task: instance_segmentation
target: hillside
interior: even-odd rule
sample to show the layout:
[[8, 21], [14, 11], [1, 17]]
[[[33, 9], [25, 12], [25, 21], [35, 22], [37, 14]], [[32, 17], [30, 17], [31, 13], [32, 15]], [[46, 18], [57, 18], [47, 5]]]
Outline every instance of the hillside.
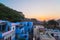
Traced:
[[4, 5], [5, 4], [0, 3], [0, 20], [8, 20], [13, 22], [20, 21], [24, 19], [24, 14], [21, 12], [15, 10]]

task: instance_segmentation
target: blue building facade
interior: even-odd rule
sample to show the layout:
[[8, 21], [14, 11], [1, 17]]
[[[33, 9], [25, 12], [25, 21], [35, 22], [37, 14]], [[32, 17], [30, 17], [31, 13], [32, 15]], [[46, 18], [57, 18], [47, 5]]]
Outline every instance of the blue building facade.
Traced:
[[[30, 32], [32, 33], [31, 31], [33, 28], [32, 28], [33, 27], [33, 23], [32, 22], [18, 22], [17, 24], [19, 25], [16, 26], [16, 40], [29, 40], [29, 34]], [[29, 23], [31, 23], [29, 24]], [[19, 24], [18, 23], [19, 23]], [[30, 25], [31, 24], [31, 25]]]
[[12, 30], [12, 24], [9, 22], [8, 21], [4, 21], [0, 20], [0, 40], [15, 40], [15, 30]]
[[30, 36], [30, 34], [34, 34], [32, 33], [33, 31], [33, 23], [31, 22], [18, 22], [14, 23], [7, 21], [0, 20], [0, 40], [29, 40]]

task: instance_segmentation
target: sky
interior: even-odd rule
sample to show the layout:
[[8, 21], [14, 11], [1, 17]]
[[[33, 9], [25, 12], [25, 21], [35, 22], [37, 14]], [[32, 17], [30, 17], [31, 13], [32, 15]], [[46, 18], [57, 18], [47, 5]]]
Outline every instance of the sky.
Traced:
[[55, 19], [59, 19], [60, 17], [60, 0], [0, 0], [0, 3], [2, 3], [11, 8], [15, 10], [23, 12], [23, 14], [24, 14], [26, 18], [35, 18], [39, 20], [44, 20]]

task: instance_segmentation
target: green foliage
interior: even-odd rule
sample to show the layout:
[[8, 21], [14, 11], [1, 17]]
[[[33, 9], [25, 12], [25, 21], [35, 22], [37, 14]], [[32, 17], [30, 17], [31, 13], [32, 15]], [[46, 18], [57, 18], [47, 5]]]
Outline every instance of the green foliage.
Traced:
[[59, 25], [59, 23], [54, 20], [49, 20], [48, 23], [48, 25]]
[[49, 20], [48, 23], [48, 28], [56, 29], [59, 24], [57, 21], [53, 20]]
[[1, 3], [0, 4], [0, 20], [8, 20], [13, 22], [20, 21], [25, 18], [24, 17], [24, 16], [22, 12], [19, 12], [10, 8], [6, 6]]

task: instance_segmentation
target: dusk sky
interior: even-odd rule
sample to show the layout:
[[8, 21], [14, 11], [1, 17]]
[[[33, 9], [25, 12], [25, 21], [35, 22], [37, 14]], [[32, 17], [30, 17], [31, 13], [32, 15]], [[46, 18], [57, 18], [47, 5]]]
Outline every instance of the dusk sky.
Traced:
[[54, 19], [59, 19], [60, 17], [60, 0], [0, 0], [0, 3], [2, 3], [11, 8], [15, 9], [15, 10], [23, 12], [23, 14], [24, 14], [26, 18], [35, 18], [39, 20], [43, 20]]

